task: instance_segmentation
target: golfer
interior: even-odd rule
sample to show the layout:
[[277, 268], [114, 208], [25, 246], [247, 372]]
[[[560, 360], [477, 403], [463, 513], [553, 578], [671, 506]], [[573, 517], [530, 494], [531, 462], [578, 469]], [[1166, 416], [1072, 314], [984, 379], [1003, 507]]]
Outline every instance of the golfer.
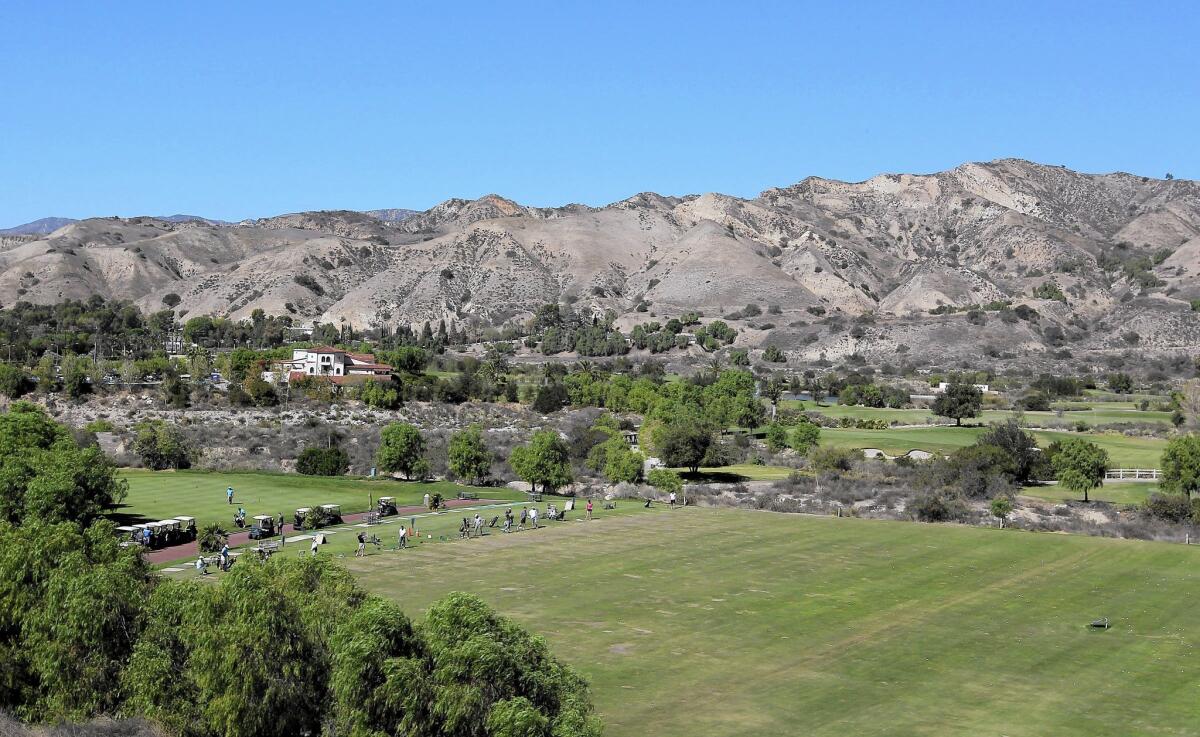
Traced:
[[586, 519], [590, 520], [593, 519], [593, 501], [589, 498], [586, 503]]
[[669, 504], [675, 507], [677, 499], [676, 492], [671, 491], [669, 497]]
[[232, 505], [233, 504], [234, 490], [232, 486], [231, 486], [226, 489], [227, 500], [227, 504]]
[[431, 498], [429, 493], [425, 493], [423, 497], [423, 501], [425, 509], [430, 509], [430, 502]]
[[538, 512], [535, 506], [529, 512], [529, 518], [531, 525], [533, 529], [538, 529]]
[[507, 533], [512, 531], [511, 530], [514, 519], [513, 514], [511, 508], [507, 508], [504, 515], [505, 519], [503, 527], [503, 532]]
[[358, 544], [355, 557], [365, 557], [365, 548], [366, 542], [365, 533], [360, 531], [357, 535], [357, 540]]
[[318, 536], [314, 535], [312, 539], [311, 549], [311, 553], [312, 557], [316, 557], [318, 552], [319, 540]]
[[398, 533], [398, 549], [407, 549], [407, 544], [408, 530], [406, 526], [402, 525]]
[[475, 513], [473, 520], [473, 524], [474, 530], [476, 536], [483, 536], [483, 520], [479, 513]]

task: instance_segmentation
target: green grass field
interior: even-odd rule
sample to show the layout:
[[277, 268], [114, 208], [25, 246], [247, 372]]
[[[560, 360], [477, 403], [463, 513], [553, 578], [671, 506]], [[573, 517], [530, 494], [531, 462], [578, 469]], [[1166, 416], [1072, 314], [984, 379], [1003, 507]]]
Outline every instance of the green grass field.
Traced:
[[695, 475], [685, 468], [676, 468], [683, 478], [685, 483], [735, 483], [745, 481], [774, 481], [788, 478], [794, 470], [786, 467], [749, 464], [734, 464], [729, 466], [719, 467], [701, 467]]
[[[343, 514], [367, 511], [372, 501], [382, 496], [395, 496], [399, 506], [420, 504], [424, 493], [442, 493], [445, 498], [455, 498], [460, 491], [467, 488], [487, 498], [500, 499], [519, 499], [525, 496], [506, 488], [470, 488], [447, 482], [415, 483], [378, 479], [316, 477], [290, 474], [182, 471], [158, 472], [124, 469], [119, 475], [129, 483], [129, 496], [110, 516], [120, 524], [162, 519], [182, 515], [196, 516], [198, 524], [218, 521], [228, 528], [238, 505], [243, 506], [250, 517], [260, 514], [277, 515], [282, 512], [290, 524], [295, 508], [329, 503], [341, 504]], [[225, 491], [230, 485], [235, 489], [234, 506], [226, 504]]]
[[[1152, 423], [1170, 425], [1171, 413], [1159, 411], [1139, 411], [1130, 403], [1089, 403], [1091, 409], [1064, 411], [1061, 417], [1055, 412], [1023, 412], [1022, 416], [1027, 424], [1034, 426], [1055, 426], [1059, 423], [1071, 423], [1081, 421], [1093, 426], [1120, 423]], [[944, 418], [937, 418], [930, 410], [918, 408], [897, 409], [839, 405], [835, 404], [817, 406], [810, 401], [784, 400], [780, 406], [789, 408], [815, 411], [830, 417], [852, 417], [866, 419], [880, 419], [889, 423], [912, 424], [926, 424], [936, 422], [944, 422]], [[981, 416], [968, 422], [984, 424], [1004, 421], [1013, 416], [1014, 412], [1007, 410], [984, 410]]]
[[[867, 430], [832, 428], [822, 428], [820, 444], [836, 447], [863, 448], [878, 448], [891, 455], [901, 455], [913, 449], [920, 449], [935, 453], [948, 454], [959, 448], [972, 444], [987, 429], [982, 427], [970, 427], [936, 426], [938, 427], [895, 428], [884, 430]], [[1032, 431], [1040, 446], [1045, 447], [1054, 441], [1071, 437], [1083, 437], [1108, 451], [1112, 467], [1139, 468], [1159, 468], [1162, 451], [1167, 443], [1163, 439], [1104, 434], [1079, 434], [1050, 431]]]
[[[1089, 499], [1123, 505], [1142, 504], [1150, 494], [1159, 490], [1158, 483], [1126, 481], [1107, 481], [1104, 486], [1093, 490], [1089, 494]], [[1047, 486], [1027, 487], [1021, 490], [1021, 495], [1053, 501], [1066, 501], [1081, 500], [1081, 495], [1070, 491], [1058, 485], [1045, 485]]]
[[[610, 737], [641, 735], [956, 735], [1059, 736], [1196, 735], [1200, 729], [1200, 660], [1195, 656], [1200, 627], [1192, 601], [1200, 589], [1200, 549], [1175, 545], [935, 525], [691, 508], [623, 515], [588, 523], [564, 523], [539, 532], [497, 536], [343, 561], [368, 588], [395, 599], [414, 616], [449, 590], [472, 591], [549, 640], [555, 652], [589, 677]], [[1098, 632], [1086, 625], [1101, 615], [1111, 618], [1113, 629]]]

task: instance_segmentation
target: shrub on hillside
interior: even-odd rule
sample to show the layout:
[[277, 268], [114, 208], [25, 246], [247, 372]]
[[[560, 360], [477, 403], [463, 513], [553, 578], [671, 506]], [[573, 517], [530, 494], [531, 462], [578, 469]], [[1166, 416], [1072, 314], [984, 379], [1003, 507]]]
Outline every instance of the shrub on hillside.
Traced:
[[297, 471], [303, 475], [326, 476], [342, 476], [349, 470], [349, 459], [346, 453], [339, 448], [333, 447], [324, 448], [318, 447], [307, 447], [297, 458]]

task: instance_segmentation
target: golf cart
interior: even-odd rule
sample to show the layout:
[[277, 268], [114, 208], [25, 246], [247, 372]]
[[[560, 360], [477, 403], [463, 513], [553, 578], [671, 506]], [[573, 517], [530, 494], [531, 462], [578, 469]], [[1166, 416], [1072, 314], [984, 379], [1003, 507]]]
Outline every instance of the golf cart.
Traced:
[[378, 499], [377, 508], [378, 513], [381, 517], [397, 515], [397, 506], [394, 497], [388, 496], [383, 496]]
[[150, 546], [145, 536], [146, 531], [150, 526], [144, 523], [140, 523], [132, 526], [133, 532], [133, 541], [139, 545]]
[[342, 521], [340, 504], [322, 504], [321, 508], [324, 514], [325, 519], [331, 524], [341, 523]]
[[182, 541], [190, 542], [195, 540], [197, 536], [197, 528], [195, 518], [190, 516], [176, 516], [175, 520], [179, 522], [180, 526], [179, 534]]
[[268, 537], [272, 537], [276, 534], [274, 517], [267, 515], [257, 515], [253, 517], [254, 525], [250, 528], [249, 535], [250, 539], [256, 540]]
[[134, 536], [140, 531], [135, 526], [119, 526], [116, 529], [120, 547], [127, 547], [136, 546], [141, 544], [141, 540]]
[[178, 520], [174, 519], [166, 519], [158, 522], [157, 538], [156, 543], [158, 547], [167, 547], [182, 542], [181, 530], [181, 526]]
[[302, 529], [307, 515], [311, 512], [311, 508], [307, 507], [297, 508], [294, 513], [294, 525], [297, 530]]

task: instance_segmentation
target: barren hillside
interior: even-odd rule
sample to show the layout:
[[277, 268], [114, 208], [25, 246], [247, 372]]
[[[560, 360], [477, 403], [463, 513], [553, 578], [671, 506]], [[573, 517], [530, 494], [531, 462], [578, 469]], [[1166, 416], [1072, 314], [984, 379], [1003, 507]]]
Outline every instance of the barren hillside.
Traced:
[[[445, 320], [493, 323], [522, 318], [546, 300], [567, 299], [597, 311], [611, 308], [628, 319], [674, 314], [694, 308], [713, 318], [752, 303], [779, 307], [753, 324], [741, 320], [742, 343], [776, 342], [807, 356], [823, 321], [858, 317], [867, 335], [820, 342], [821, 354], [868, 353], [937, 342], [976, 352], [991, 342], [1006, 351], [1071, 343], [1097, 351], [1111, 349], [1118, 336], [1136, 332], [1141, 349], [1184, 349], [1200, 345], [1200, 318], [1189, 303], [1200, 296], [1200, 183], [1122, 174], [1093, 175], [1017, 160], [1000, 160], [929, 175], [880, 175], [859, 184], [812, 178], [746, 200], [719, 194], [673, 197], [644, 193], [604, 207], [532, 208], [492, 194], [475, 200], [449, 200], [421, 214], [398, 210], [300, 213], [233, 224], [148, 218], [92, 219], [67, 224], [48, 234], [10, 235], [0, 239], [0, 301], [48, 302], [93, 294], [134, 299], [148, 309], [160, 309], [168, 293], [180, 296], [179, 313], [246, 317], [255, 307], [301, 320], [370, 325]], [[1027, 305], [1039, 314], [1034, 320], [980, 326], [951, 309], [1005, 301]]]

